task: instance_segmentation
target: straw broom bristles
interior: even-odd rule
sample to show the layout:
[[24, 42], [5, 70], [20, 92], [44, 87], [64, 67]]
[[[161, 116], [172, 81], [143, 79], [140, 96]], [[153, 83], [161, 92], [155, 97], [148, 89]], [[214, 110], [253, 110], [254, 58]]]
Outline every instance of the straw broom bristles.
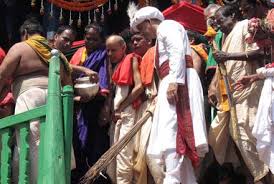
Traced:
[[82, 184], [86, 184], [91, 183], [100, 175], [102, 171], [106, 169], [107, 167], [112, 161], [119, 153], [130, 141], [136, 134], [141, 128], [148, 118], [153, 114], [155, 107], [154, 103], [152, 103], [152, 104], [148, 109], [144, 115], [142, 117], [133, 127], [128, 133], [111, 147], [108, 151], [104, 153], [101, 157], [89, 170], [83, 177], [80, 183]]

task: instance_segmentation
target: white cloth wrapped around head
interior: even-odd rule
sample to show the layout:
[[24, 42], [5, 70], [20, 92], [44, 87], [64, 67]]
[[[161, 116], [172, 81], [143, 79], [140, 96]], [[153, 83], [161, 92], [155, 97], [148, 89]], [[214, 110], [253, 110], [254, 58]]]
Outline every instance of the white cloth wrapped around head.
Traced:
[[164, 19], [164, 17], [161, 11], [154, 7], [148, 6], [143, 8], [142, 8], [135, 13], [133, 20], [130, 25], [133, 30], [138, 31], [137, 26], [146, 20], [157, 19], [161, 21], [165, 20]]

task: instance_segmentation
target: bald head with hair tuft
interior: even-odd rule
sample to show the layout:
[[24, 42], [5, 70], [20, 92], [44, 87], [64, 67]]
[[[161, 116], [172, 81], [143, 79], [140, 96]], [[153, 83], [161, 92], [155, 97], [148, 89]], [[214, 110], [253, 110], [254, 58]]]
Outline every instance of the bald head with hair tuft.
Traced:
[[112, 35], [107, 38], [106, 43], [107, 53], [109, 58], [112, 63], [117, 63], [121, 61], [122, 60], [126, 53], [126, 43], [122, 37], [118, 35]]
[[117, 43], [122, 47], [126, 46], [126, 43], [122, 37], [118, 35], [112, 35], [108, 37], [106, 41], [106, 44], [111, 43]]

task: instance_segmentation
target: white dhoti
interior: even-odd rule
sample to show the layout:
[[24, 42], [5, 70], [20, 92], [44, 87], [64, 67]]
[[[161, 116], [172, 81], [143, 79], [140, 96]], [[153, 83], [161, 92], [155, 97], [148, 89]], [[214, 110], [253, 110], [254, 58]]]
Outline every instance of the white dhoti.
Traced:
[[[47, 90], [48, 89], [44, 88], [35, 87], [27, 89], [19, 95], [16, 99], [15, 110], [15, 114], [23, 113], [23, 112], [42, 106], [46, 104], [47, 98]], [[40, 140], [40, 129], [39, 131], [40, 121], [38, 120], [34, 120], [30, 121], [29, 144], [29, 151], [30, 171], [29, 169], [30, 177], [30, 182], [31, 184], [35, 184], [37, 183], [38, 171], [38, 151]], [[14, 151], [12, 172], [14, 184], [15, 183], [19, 182], [18, 181], [19, 167], [18, 169], [19, 163], [19, 158], [18, 154], [20, 154], [20, 140], [19, 133], [16, 129], [16, 145]], [[75, 161], [73, 149], [72, 147], [71, 162], [71, 166], [72, 170], [76, 166]]]
[[264, 77], [268, 77], [265, 80], [263, 88], [261, 93], [260, 100], [256, 116], [256, 120], [253, 128], [252, 133], [256, 139], [257, 140], [256, 145], [260, 160], [261, 160], [268, 166], [272, 173], [274, 173], [274, 95], [273, 91], [274, 87], [274, 68], [261, 68], [257, 70], [257, 74], [258, 73]]
[[[24, 112], [35, 108], [46, 104], [47, 94], [47, 89], [33, 88], [32, 88], [28, 90], [19, 95], [16, 101], [15, 110], [15, 114], [23, 113]], [[39, 121], [40, 120], [31, 120], [30, 123], [29, 145], [29, 149], [30, 171], [30, 182], [31, 184], [35, 184], [37, 183], [38, 161], [38, 147], [40, 142]], [[20, 145], [19, 132], [16, 131], [16, 139], [17, 147], [15, 147], [15, 150], [13, 162], [13, 179], [16, 184], [18, 181], [18, 162], [19, 164], [18, 152], [20, 155]]]
[[164, 153], [168, 150], [175, 150], [176, 148], [177, 121], [176, 106], [169, 104], [166, 93], [168, 88], [169, 82], [169, 76], [166, 76], [160, 83], [158, 90], [157, 100], [156, 107], [154, 112], [154, 116], [153, 121], [150, 137], [149, 144], [147, 150], [147, 154], [150, 156], [160, 159], [162, 159]]
[[[133, 174], [133, 160], [134, 144], [134, 140], [131, 140], [119, 153], [116, 158], [116, 176], [117, 184], [132, 184]], [[135, 122], [135, 110], [131, 107], [133, 106], [130, 106], [123, 110], [121, 114], [121, 119], [119, 119], [116, 123], [115, 128], [114, 139], [114, 143], [123, 138], [132, 128]]]
[[[152, 117], [149, 117], [135, 137], [134, 154], [135, 158], [134, 159], [134, 179], [133, 183], [142, 184], [147, 184], [147, 168], [146, 155], [146, 151], [150, 133], [151, 128], [152, 124]], [[146, 100], [148, 101], [143, 102], [139, 108], [136, 115], [136, 120], [138, 123], [138, 120], [142, 118], [148, 108], [151, 104], [151, 100]]]
[[193, 125], [193, 129], [195, 141], [195, 146], [199, 157], [204, 157], [205, 155], [208, 151], [208, 147], [207, 134], [205, 117], [204, 108], [204, 101], [203, 90], [200, 81], [200, 79], [196, 71], [197, 70], [191, 69], [193, 68], [188, 68], [187, 71], [187, 78], [188, 90], [190, 107], [192, 118]]
[[[178, 127], [177, 119], [176, 106], [170, 104], [167, 100], [167, 90], [170, 82], [169, 75], [165, 76], [159, 86], [157, 101], [154, 116], [151, 132], [147, 153], [149, 157], [158, 159], [159, 168], [164, 164], [166, 169], [164, 183], [167, 184], [175, 184], [180, 183], [189, 184], [193, 184], [197, 183], [194, 174], [193, 168], [191, 163], [187, 157], [176, 155], [176, 147], [177, 125]], [[203, 95], [199, 77], [194, 69], [187, 69], [188, 89], [189, 89], [190, 107], [192, 115], [193, 124], [193, 128], [197, 127], [194, 133], [195, 137], [195, 141], [198, 140], [195, 146], [200, 146], [201, 154], [202, 155], [207, 152], [207, 144], [205, 124], [204, 116], [203, 112]], [[189, 168], [187, 169], [181, 169], [183, 168]]]
[[[133, 176], [134, 158], [133, 159], [134, 151], [134, 137], [119, 153], [114, 161], [113, 160], [107, 169], [107, 173], [111, 179], [112, 183], [122, 184], [125, 183], [132, 184], [133, 180]], [[111, 139], [110, 141], [112, 146], [114, 144], [125, 136], [132, 128], [135, 122], [135, 110], [130, 106], [129, 105], [121, 114], [121, 119], [111, 125], [109, 134]]]
[[[107, 172], [111, 179], [113, 183], [122, 184], [132, 184], [133, 176], [133, 165], [134, 143], [134, 139], [132, 139], [119, 153], [116, 157], [116, 160], [112, 162], [108, 168], [107, 167]], [[114, 144], [125, 136], [132, 128], [135, 122], [136, 112], [136, 111], [131, 105], [127, 107], [121, 112], [121, 119], [120, 119], [115, 123], [113, 123], [110, 132], [111, 143]], [[121, 86], [117, 85], [116, 88], [116, 92], [114, 102], [114, 110], [118, 109], [119, 105], [125, 100], [128, 95], [129, 91], [129, 87], [127, 86]]]
[[[116, 176], [117, 184], [130, 184], [132, 183], [133, 171], [133, 158], [134, 144], [134, 140], [131, 140], [120, 152], [117, 156], [116, 159]], [[114, 142], [114, 143], [123, 138], [132, 128], [135, 122], [135, 110], [130, 106], [129, 105], [121, 114], [121, 119], [118, 120], [115, 125]]]

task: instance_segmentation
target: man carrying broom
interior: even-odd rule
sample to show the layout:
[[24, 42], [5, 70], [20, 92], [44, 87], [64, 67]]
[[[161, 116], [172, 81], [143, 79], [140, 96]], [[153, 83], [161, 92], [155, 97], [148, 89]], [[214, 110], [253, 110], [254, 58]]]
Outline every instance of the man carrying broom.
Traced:
[[[134, 53], [126, 55], [126, 46], [125, 42], [122, 37], [117, 35], [113, 35], [108, 38], [106, 42], [107, 52], [110, 62], [114, 65], [116, 65], [112, 76], [112, 80], [116, 88], [115, 92], [114, 105], [114, 109], [115, 113], [114, 118], [115, 127], [114, 134], [114, 143], [123, 138], [123, 136], [129, 132], [132, 128], [135, 122], [136, 110], [140, 107], [141, 101], [139, 97], [143, 90], [139, 69], [139, 64], [141, 60], [141, 57]], [[116, 158], [116, 182], [119, 184], [131, 184], [133, 176], [133, 156], [134, 146], [133, 142], [131, 142], [123, 148], [119, 153]]]
[[[197, 166], [199, 161], [198, 154], [195, 146], [192, 119], [199, 117], [199, 123], [204, 121], [202, 89], [198, 74], [194, 69], [185, 69], [192, 66], [191, 51], [186, 31], [182, 25], [174, 21], [168, 20], [164, 21], [164, 16], [159, 10], [153, 7], [144, 7], [137, 11], [134, 16], [131, 26], [134, 30], [138, 30], [148, 38], [153, 39], [157, 39], [155, 49], [155, 64], [160, 80], [156, 105], [150, 137], [147, 150], [147, 155], [156, 159], [159, 166], [164, 165], [165, 173], [163, 184], [177, 184], [181, 183], [188, 184], [193, 184], [197, 183], [193, 170], [193, 165]], [[192, 93], [189, 93], [188, 86], [189, 84], [189, 89], [193, 89]], [[193, 94], [196, 95], [196, 102], [194, 102]]]

